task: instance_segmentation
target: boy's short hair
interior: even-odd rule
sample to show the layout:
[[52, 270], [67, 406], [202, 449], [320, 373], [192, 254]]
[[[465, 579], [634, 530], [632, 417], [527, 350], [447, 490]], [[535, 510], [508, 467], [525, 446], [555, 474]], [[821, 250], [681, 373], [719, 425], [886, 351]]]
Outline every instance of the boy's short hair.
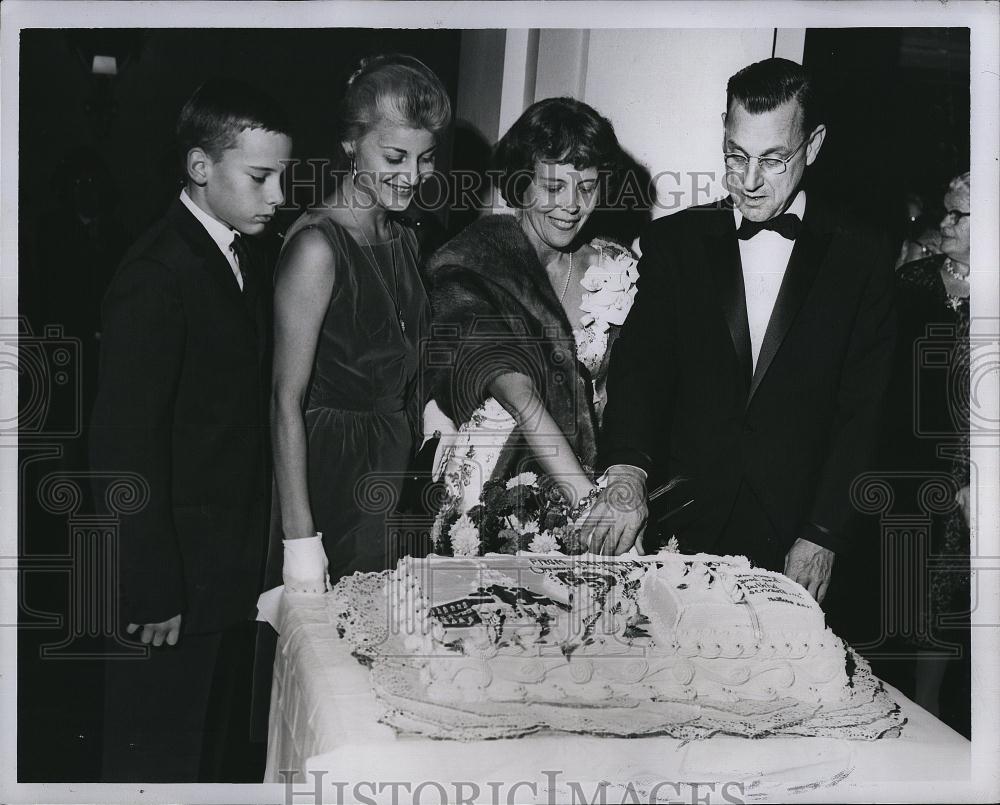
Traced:
[[239, 134], [246, 129], [262, 129], [291, 136], [290, 123], [282, 107], [272, 98], [255, 87], [234, 79], [212, 79], [202, 84], [186, 102], [179, 115], [176, 130], [177, 141], [181, 159], [185, 160], [191, 148], [201, 148], [214, 160], [218, 160], [224, 151], [235, 146]]

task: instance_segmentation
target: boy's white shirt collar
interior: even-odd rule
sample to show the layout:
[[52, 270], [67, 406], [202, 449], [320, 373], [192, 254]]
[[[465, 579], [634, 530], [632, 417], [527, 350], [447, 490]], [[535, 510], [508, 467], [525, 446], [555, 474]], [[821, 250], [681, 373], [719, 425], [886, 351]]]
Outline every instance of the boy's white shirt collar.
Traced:
[[234, 272], [234, 274], [241, 289], [243, 288], [243, 280], [236, 256], [231, 247], [235, 236], [240, 233], [212, 217], [195, 203], [184, 187], [180, 194], [180, 200], [202, 225], [221, 251]]

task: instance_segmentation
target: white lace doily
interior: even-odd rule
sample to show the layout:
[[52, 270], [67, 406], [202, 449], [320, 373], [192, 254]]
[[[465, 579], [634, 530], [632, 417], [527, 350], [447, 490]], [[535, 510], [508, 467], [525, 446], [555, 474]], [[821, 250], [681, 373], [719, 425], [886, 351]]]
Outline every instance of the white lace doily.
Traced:
[[382, 708], [381, 721], [401, 732], [443, 739], [472, 740], [515, 737], [545, 730], [623, 737], [662, 735], [683, 739], [707, 738], [719, 734], [758, 738], [786, 735], [872, 740], [898, 736], [905, 720], [865, 660], [849, 649], [855, 667], [849, 678], [852, 686], [849, 699], [831, 704], [812, 704], [789, 699], [766, 702], [703, 702], [617, 698], [589, 705], [497, 702], [442, 704], [428, 699], [417, 668], [398, 636], [389, 633], [384, 586], [388, 572], [357, 574], [342, 579], [327, 597], [338, 635], [349, 643], [356, 658], [370, 667], [373, 690]]

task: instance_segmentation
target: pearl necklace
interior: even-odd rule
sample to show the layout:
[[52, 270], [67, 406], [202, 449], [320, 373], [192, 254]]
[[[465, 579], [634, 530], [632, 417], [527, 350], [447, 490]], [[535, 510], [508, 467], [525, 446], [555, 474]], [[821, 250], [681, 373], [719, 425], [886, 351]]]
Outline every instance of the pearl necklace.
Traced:
[[569, 266], [564, 287], [559, 297], [560, 304], [562, 304], [568, 290], [574, 269], [573, 265], [574, 253], [570, 251], [569, 258], [570, 265]]

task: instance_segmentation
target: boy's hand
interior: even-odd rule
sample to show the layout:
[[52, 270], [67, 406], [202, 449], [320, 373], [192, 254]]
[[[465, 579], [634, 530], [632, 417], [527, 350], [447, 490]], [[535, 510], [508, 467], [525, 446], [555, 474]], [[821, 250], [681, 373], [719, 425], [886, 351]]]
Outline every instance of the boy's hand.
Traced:
[[[148, 645], [151, 641], [154, 646], [160, 647], [166, 639], [167, 644], [173, 646], [178, 642], [182, 617], [180, 613], [163, 622], [142, 624], [141, 643]], [[133, 634], [140, 628], [140, 624], [129, 623], [126, 630], [129, 635]]]

